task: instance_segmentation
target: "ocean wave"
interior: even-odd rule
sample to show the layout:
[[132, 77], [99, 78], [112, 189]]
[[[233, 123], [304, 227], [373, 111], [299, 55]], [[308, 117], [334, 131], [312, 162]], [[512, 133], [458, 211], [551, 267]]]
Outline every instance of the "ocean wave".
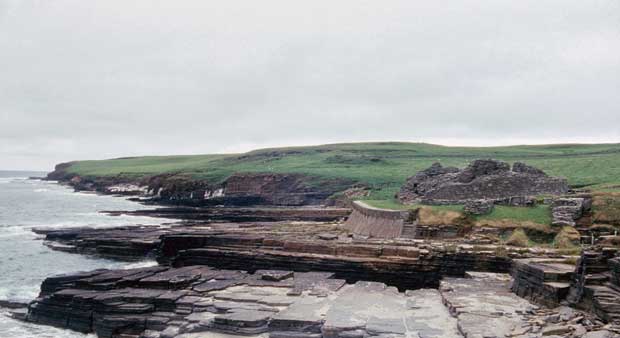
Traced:
[[28, 323], [16, 320], [9, 317], [9, 313], [5, 311], [0, 311], [0, 326], [2, 329], [2, 338], [30, 338], [34, 337], [43, 338], [96, 338], [96, 336], [92, 334], [83, 334], [72, 331], [60, 329], [49, 326], [45, 326]]
[[146, 260], [144, 261], [136, 262], [128, 264], [122, 267], [122, 269], [126, 270], [130, 269], [143, 268], [152, 267], [158, 265], [158, 263], [154, 260]]
[[18, 236], [22, 236], [25, 234], [30, 233], [35, 234], [30, 231], [30, 229], [26, 229], [22, 226], [14, 225], [8, 225], [0, 224], [0, 238], [5, 238]]
[[11, 286], [13, 287], [4, 287], [0, 288], [0, 300], [5, 300], [19, 302], [28, 302], [34, 299], [38, 296], [39, 291], [38, 289], [34, 289], [28, 285], [23, 285], [19, 287]]

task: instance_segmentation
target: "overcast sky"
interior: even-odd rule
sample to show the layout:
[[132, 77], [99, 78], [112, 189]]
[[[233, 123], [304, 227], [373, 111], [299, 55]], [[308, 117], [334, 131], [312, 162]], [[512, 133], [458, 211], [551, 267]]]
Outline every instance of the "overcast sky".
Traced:
[[95, 159], [134, 155], [238, 152], [260, 147], [356, 141], [396, 140], [461, 145], [482, 145], [565, 142], [620, 142], [620, 0], [400, 1], [289, 1], [268, 1], [0, 0], [0, 169], [51, 169], [55, 163], [77, 159]]

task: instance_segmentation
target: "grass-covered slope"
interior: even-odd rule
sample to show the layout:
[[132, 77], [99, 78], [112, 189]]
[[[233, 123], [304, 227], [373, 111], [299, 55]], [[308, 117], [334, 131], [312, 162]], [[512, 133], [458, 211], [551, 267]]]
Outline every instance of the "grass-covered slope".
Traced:
[[383, 142], [379, 143], [359, 143], [283, 148], [263, 149], [241, 154], [139, 157], [96, 161], [74, 161], [65, 171], [83, 176], [116, 176], [121, 175], [142, 177], [164, 173], [178, 173], [215, 183], [221, 182], [234, 172], [304, 173], [315, 177], [330, 178], [339, 177], [351, 179], [368, 185], [373, 188], [372, 199], [390, 199], [408, 177], [438, 161], [445, 165], [463, 167], [473, 160], [480, 158], [493, 158], [510, 162], [519, 161], [541, 168], [551, 175], [566, 177], [572, 186], [592, 188], [596, 190], [620, 190], [620, 144], [575, 145], [577, 144], [497, 147], [451, 147], [418, 143]]

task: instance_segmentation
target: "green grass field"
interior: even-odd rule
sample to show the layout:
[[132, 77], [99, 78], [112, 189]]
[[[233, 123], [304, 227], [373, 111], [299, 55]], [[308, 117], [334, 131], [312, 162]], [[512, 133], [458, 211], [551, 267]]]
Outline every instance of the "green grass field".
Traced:
[[496, 205], [491, 213], [487, 215], [476, 216], [476, 221], [483, 223], [487, 222], [492, 223], [495, 221], [508, 220], [516, 222], [531, 222], [536, 224], [545, 225], [551, 224], [552, 217], [550, 207], [547, 205], [542, 205], [540, 204], [533, 207], [517, 207]]
[[444, 165], [463, 167], [473, 160], [480, 158], [493, 158], [510, 162], [519, 161], [541, 168], [551, 175], [566, 177], [573, 187], [587, 187], [595, 190], [610, 191], [620, 190], [620, 144], [511, 146], [507, 147], [450, 147], [419, 143], [384, 142], [380, 143], [356, 143], [301, 147], [263, 149], [241, 154], [137, 157], [97, 161], [77, 161], [66, 171], [84, 176], [146, 176], [163, 173], [177, 173], [217, 183], [222, 181], [235, 172], [303, 173], [320, 178], [346, 178], [371, 186], [372, 193], [369, 199], [380, 200], [390, 200], [408, 177], [436, 162], [440, 162]]
[[406, 205], [401, 203], [395, 199], [387, 199], [385, 200], [364, 200], [364, 204], [365, 203], [373, 207], [382, 209], [403, 210], [411, 210], [416, 209], [421, 207], [425, 207], [430, 208], [437, 211], [452, 211], [463, 212], [463, 205], [433, 205], [411, 204]]
[[[525, 222], [529, 222], [541, 225], [547, 225], [551, 224], [551, 211], [548, 205], [539, 204], [533, 207], [520, 207], [496, 205], [491, 213], [486, 215], [476, 216], [472, 219], [473, 222], [481, 224], [492, 224], [507, 220], [516, 224], [521, 224]], [[448, 211], [463, 212], [463, 205], [444, 205], [440, 206], [418, 205], [404, 205], [393, 199], [387, 199], [385, 200], [365, 200], [364, 202], [369, 205], [377, 208], [399, 210], [410, 210], [422, 207], [429, 208], [437, 212]]]

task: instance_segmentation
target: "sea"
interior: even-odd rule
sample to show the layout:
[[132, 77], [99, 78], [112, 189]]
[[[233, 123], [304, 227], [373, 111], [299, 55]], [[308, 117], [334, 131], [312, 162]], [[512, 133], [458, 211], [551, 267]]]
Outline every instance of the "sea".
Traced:
[[[103, 210], [139, 210], [147, 207], [120, 197], [104, 196], [91, 193], [76, 193], [72, 189], [54, 182], [34, 179], [30, 177], [44, 177], [46, 172], [0, 171], [0, 300], [28, 302], [36, 298], [39, 292], [41, 282], [48, 276], [70, 272], [85, 271], [101, 268], [129, 268], [154, 265], [153, 261], [147, 260], [133, 263], [121, 262], [76, 254], [53, 251], [42, 244], [42, 239], [30, 230], [34, 227], [62, 228], [80, 226], [107, 227], [124, 225], [147, 224], [162, 224], [163, 220], [154, 218], [129, 216], [109, 216], [99, 212]], [[62, 338], [95, 337], [55, 328], [26, 323], [9, 318], [0, 308], [0, 338]]]

